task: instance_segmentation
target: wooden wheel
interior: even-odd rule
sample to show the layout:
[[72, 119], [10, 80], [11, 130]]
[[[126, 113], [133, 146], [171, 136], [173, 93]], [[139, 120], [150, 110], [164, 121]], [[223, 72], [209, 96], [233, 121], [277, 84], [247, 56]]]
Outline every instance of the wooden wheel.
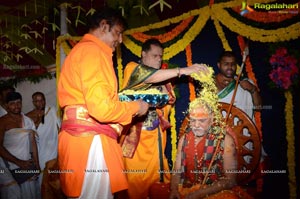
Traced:
[[[252, 121], [247, 115], [246, 113], [234, 106], [233, 106], [227, 122], [227, 125], [232, 128], [235, 134], [234, 141], [235, 139], [237, 152], [238, 169], [237, 180], [239, 184], [243, 184], [247, 183], [250, 177], [257, 167], [259, 163], [260, 159], [261, 147], [261, 142], [260, 138], [259, 133], [255, 125]], [[184, 119], [180, 128], [179, 136], [181, 136], [188, 131], [189, 117], [188, 114]], [[226, 117], [227, 111], [229, 107], [229, 104], [221, 102], [219, 102], [221, 106], [219, 107], [224, 119]]]

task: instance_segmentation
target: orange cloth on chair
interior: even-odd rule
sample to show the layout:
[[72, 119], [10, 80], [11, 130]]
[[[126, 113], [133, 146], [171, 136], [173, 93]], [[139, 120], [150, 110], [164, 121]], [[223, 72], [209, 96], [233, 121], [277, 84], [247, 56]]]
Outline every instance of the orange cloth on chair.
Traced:
[[[99, 122], [106, 124], [118, 124], [125, 125], [130, 123], [134, 114], [138, 111], [139, 107], [138, 102], [119, 102], [117, 90], [118, 92], [117, 80], [113, 66], [112, 59], [113, 53], [111, 48], [91, 34], [86, 34], [82, 39], [72, 50], [67, 57], [64, 64], [59, 78], [58, 89], [58, 93], [59, 103], [61, 107], [80, 104], [85, 105], [89, 115]], [[79, 197], [81, 192], [88, 155], [93, 138], [93, 136], [83, 137], [77, 137], [69, 135], [66, 131], [62, 131], [59, 136], [58, 158], [59, 162], [60, 170], [69, 170], [74, 172], [68, 173], [63, 173], [60, 177], [62, 189], [67, 196], [72, 197]], [[117, 143], [117, 141], [102, 134], [101, 137], [105, 161], [109, 170], [111, 189], [112, 193], [128, 188], [126, 177], [122, 172], [123, 163], [122, 162], [121, 148]]]

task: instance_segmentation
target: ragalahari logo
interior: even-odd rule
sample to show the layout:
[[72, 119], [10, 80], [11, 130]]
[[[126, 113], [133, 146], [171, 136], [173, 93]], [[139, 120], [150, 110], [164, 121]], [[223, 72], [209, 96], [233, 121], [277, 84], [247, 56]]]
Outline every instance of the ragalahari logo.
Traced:
[[299, 3], [258, 3], [254, 3], [252, 6], [252, 8], [248, 5], [246, 0], [244, 0], [242, 3], [240, 15], [242, 15], [242, 16], [248, 13], [255, 11], [259, 11], [271, 13], [279, 13], [283, 14], [287, 13], [294, 14], [298, 14], [299, 12]]
[[287, 13], [292, 14], [298, 14], [299, 12], [299, 3], [254, 3], [253, 8], [256, 11], [268, 11], [268, 13], [279, 13], [283, 14]]
[[246, 14], [247, 13], [255, 11], [249, 6], [248, 5], [246, 1], [243, 1], [242, 4], [242, 6], [240, 10], [241, 10], [240, 15], [242, 15], [242, 16]]

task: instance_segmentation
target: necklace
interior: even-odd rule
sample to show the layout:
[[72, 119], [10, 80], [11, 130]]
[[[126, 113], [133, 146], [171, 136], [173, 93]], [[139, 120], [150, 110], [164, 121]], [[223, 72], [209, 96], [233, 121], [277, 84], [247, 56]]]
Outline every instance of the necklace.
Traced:
[[197, 136], [195, 136], [194, 141], [194, 164], [195, 172], [194, 170], [195, 178], [195, 182], [200, 183], [202, 182], [203, 174], [202, 175], [203, 171], [201, 170], [202, 164], [203, 166], [204, 153], [203, 151], [201, 157], [199, 157], [198, 150], [198, 145], [200, 145], [200, 148], [203, 143], [201, 142], [205, 142], [205, 138], [204, 140], [202, 135], [202, 137], [200, 136], [201, 139], [199, 140], [198, 141], [199, 137]]

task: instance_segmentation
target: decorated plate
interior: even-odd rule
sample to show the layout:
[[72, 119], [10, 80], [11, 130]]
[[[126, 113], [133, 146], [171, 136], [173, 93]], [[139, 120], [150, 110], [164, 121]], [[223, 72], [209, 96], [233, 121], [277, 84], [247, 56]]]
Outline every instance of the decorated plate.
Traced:
[[148, 93], [147, 90], [143, 91], [124, 91], [121, 93], [119, 93], [119, 97], [120, 101], [135, 101], [141, 99], [146, 102], [150, 104], [150, 106], [154, 107], [158, 106], [162, 106], [168, 103], [169, 98], [168, 94], [164, 94], [156, 91], [154, 93], [152, 89], [150, 89]]

